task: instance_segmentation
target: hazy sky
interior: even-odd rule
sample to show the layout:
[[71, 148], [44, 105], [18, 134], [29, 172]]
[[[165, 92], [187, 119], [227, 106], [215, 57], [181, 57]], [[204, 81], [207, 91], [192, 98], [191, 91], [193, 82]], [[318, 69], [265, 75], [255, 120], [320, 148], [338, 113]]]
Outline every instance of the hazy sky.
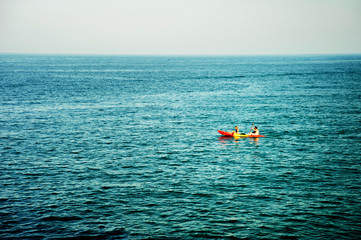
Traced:
[[55, 53], [96, 54], [275, 54], [342, 53], [361, 53], [361, 0], [0, 0], [0, 53]]

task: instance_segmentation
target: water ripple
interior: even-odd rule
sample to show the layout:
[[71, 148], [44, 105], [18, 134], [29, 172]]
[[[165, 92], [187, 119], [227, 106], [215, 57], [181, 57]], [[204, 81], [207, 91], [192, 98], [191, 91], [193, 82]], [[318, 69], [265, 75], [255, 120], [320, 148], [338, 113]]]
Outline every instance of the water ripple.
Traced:
[[[0, 181], [2, 188], [0, 192], [0, 239], [292, 239], [357, 239], [361, 233], [360, 129], [359, 108], [360, 91], [360, 61], [354, 55], [347, 61], [347, 56], [287, 57], [135, 57], [18, 56], [0, 56], [0, 65], [2, 80], [0, 113]], [[254, 121], [267, 137], [256, 139], [235, 139], [218, 136], [217, 129], [232, 130], [237, 124], [243, 132], [248, 132]]]

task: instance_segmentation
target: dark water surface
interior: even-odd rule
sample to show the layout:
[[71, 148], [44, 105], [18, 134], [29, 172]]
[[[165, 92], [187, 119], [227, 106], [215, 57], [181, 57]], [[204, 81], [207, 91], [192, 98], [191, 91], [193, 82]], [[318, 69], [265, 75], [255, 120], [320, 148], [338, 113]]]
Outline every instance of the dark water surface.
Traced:
[[[71, 56], [0, 55], [0, 187], [0, 239], [61, 239], [65, 238], [128, 239], [357, 239], [361, 233], [361, 55], [327, 56], [254, 56], [208, 57]], [[231, 131], [237, 124], [242, 132], [248, 132], [254, 121], [266, 138], [246, 139], [220, 138], [217, 129]]]

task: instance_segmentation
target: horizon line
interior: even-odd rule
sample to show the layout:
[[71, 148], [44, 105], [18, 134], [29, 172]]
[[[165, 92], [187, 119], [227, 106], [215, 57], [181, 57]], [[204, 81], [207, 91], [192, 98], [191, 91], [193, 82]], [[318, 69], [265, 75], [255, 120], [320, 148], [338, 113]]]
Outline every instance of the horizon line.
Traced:
[[361, 52], [356, 52], [350, 53], [346, 52], [324, 53], [236, 53], [232, 54], [222, 53], [184, 53], [186, 54], [178, 53], [171, 53], [167, 54], [161, 53], [59, 53], [51, 52], [47, 53], [43, 52], [33, 52], [29, 53], [23, 52], [0, 52], [0, 55], [52, 55], [85, 56], [306, 56], [339, 55], [361, 55]]

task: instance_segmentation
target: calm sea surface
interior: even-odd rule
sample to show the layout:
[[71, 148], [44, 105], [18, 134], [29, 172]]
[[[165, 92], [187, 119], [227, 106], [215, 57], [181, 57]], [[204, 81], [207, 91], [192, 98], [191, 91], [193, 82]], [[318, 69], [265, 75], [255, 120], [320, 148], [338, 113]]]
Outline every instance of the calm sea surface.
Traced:
[[[222, 57], [82, 56], [0, 55], [0, 239], [64, 239], [68, 238], [121, 239], [358, 239], [361, 232], [361, 55], [321, 56], [242, 56]], [[244, 132], [248, 132], [253, 122], [266, 138], [246, 139], [222, 138], [216, 130], [232, 131], [236, 125]]]

